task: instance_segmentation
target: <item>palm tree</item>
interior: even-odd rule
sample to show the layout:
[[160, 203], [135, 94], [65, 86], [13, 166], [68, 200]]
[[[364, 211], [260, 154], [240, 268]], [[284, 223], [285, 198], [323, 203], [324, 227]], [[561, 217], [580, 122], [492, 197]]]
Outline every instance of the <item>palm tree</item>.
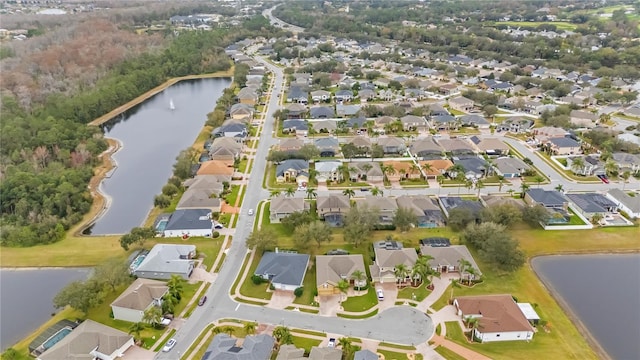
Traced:
[[436, 177], [436, 181], [437, 181], [439, 185], [438, 190], [438, 196], [440, 193], [440, 191], [444, 182], [445, 178], [443, 175], [439, 175]]
[[582, 173], [583, 170], [585, 165], [584, 163], [584, 159], [581, 157], [574, 157], [576, 158], [572, 158], [571, 170], [572, 170], [577, 173]]
[[249, 335], [255, 334], [257, 325], [255, 322], [246, 322], [243, 327], [246, 334]]
[[317, 195], [315, 189], [309, 188], [306, 190], [307, 198], [307, 199], [311, 199], [316, 197]]
[[482, 181], [480, 180], [478, 180], [475, 185], [477, 190], [478, 190], [477, 196], [478, 198], [480, 197], [480, 193], [481, 189], [485, 187]]
[[422, 166], [422, 170], [424, 171], [425, 178], [429, 173], [429, 172], [433, 170], [433, 169], [432, 165], [428, 163], [424, 163]]
[[508, 190], [507, 191], [512, 198], [513, 194], [515, 191], [515, 190], [511, 188]]
[[371, 194], [374, 196], [383, 196], [383, 191], [377, 187], [373, 187], [371, 190]]
[[359, 291], [361, 287], [360, 285], [365, 279], [366, 281], [366, 275], [363, 271], [359, 270], [354, 270], [351, 275], [351, 279], [355, 280], [354, 281], [354, 285], [358, 285], [356, 287], [358, 291]]
[[235, 332], [235, 327], [233, 326], [225, 325], [227, 326], [223, 326], [222, 331], [226, 333], [230, 336], [232, 336]]
[[499, 175], [498, 177], [499, 185], [499, 192], [501, 192], [502, 186], [503, 186], [504, 180], [505, 179], [503, 175]]
[[142, 322], [137, 322], [132, 324], [129, 328], [129, 332], [128, 333], [129, 335], [133, 335], [134, 339], [136, 342], [140, 341], [140, 336], [141, 332], [145, 329], [145, 324]]
[[167, 285], [169, 293], [170, 294], [179, 301], [181, 300], [181, 297], [184, 290], [184, 286], [185, 280], [181, 277], [178, 275], [173, 274], [175, 275], [171, 275], [171, 277], [167, 282], [166, 286]]
[[276, 197], [280, 196], [282, 192], [280, 191], [282, 190], [274, 190], [270, 191], [270, 197]]
[[407, 171], [403, 168], [404, 169], [400, 169], [399, 172], [401, 176], [402, 179], [405, 179], [407, 174]]
[[350, 177], [348, 171], [348, 166], [344, 164], [340, 164], [342, 165], [338, 166], [336, 170], [337, 170], [338, 174], [340, 174], [340, 179], [344, 181], [344, 179], [348, 179]]
[[543, 183], [544, 179], [542, 176], [538, 175], [537, 174], [534, 178], [534, 180], [537, 184], [539, 189], [541, 183], [542, 181]]
[[162, 309], [156, 306], [153, 306], [144, 311], [144, 312], [142, 320], [145, 322], [149, 323], [152, 327], [157, 327], [160, 323], [162, 319]]
[[310, 182], [317, 183], [316, 180], [316, 178], [319, 173], [316, 169], [310, 168], [309, 170], [308, 168], [309, 180]]
[[527, 183], [523, 181], [521, 184], [521, 198], [524, 198], [526, 194], [526, 192], [530, 187]]
[[466, 259], [460, 258], [458, 261], [459, 267], [459, 271], [460, 277], [459, 279], [461, 283], [463, 279], [463, 277], [464, 273], [468, 273], [469, 269], [472, 268], [472, 264], [468, 261]]
[[176, 305], [181, 301], [174, 296], [175, 295], [168, 292], [162, 297], [162, 309], [163, 313], [173, 313]]
[[[350, 286], [348, 281], [343, 279], [341, 279], [337, 284], [337, 288], [340, 290], [341, 294], [345, 294], [346, 295]], [[342, 298], [341, 296], [341, 300], [342, 302]]]
[[618, 169], [618, 164], [611, 158], [605, 162], [605, 166], [604, 166], [606, 174], [611, 177], [617, 175], [619, 170]]
[[416, 173], [416, 172], [420, 172], [420, 166], [415, 163], [412, 163], [409, 169], [410, 174], [412, 175]]
[[285, 195], [288, 197], [293, 197], [295, 194], [295, 189], [291, 186], [289, 186], [285, 191]]
[[625, 172], [621, 174], [621, 176], [623, 180], [623, 188], [622, 190], [626, 189], [625, 188], [626, 182], [627, 184], [629, 177], [630, 179], [631, 173], [630, 171], [625, 171]]
[[468, 267], [466, 271], [467, 273], [467, 278], [468, 284], [470, 287], [471, 283], [471, 280], [476, 278], [475, 277], [479, 274], [478, 273], [475, 268], [474, 269], [471, 265], [470, 267]]
[[473, 188], [474, 184], [472, 180], [468, 179], [467, 179], [465, 183], [465, 186], [469, 192], [472, 188]]
[[558, 184], [554, 189], [559, 192], [562, 192], [564, 189], [562, 184]]
[[405, 282], [407, 275], [409, 271], [406, 265], [402, 264], [399, 264], [395, 266], [395, 268], [394, 272], [398, 282], [403, 283]]
[[349, 338], [341, 337], [338, 341], [339, 346], [342, 348], [343, 356], [344, 359], [350, 359], [352, 353], [354, 349], [352, 342]]
[[454, 288], [458, 288], [460, 287], [459, 282], [459, 280], [455, 279], [451, 279], [451, 284], [450, 301], [454, 300], [453, 299], [454, 292]]
[[489, 159], [487, 159], [486, 162], [487, 163], [485, 167], [487, 174], [487, 176], [491, 176], [493, 172], [494, 166], [493, 160]]
[[473, 340], [474, 331], [477, 327], [479, 322], [479, 318], [477, 317], [469, 317], [465, 319], [467, 324], [468, 328], [473, 330], [470, 332], [470, 336]]
[[354, 195], [355, 197], [355, 193], [353, 189], [346, 189], [343, 191], [343, 195], [345, 195], [349, 197], [350, 200]]
[[383, 172], [383, 176], [386, 181], [389, 181], [388, 176], [394, 174], [396, 172], [394, 167], [390, 165], [383, 165], [385, 164], [381, 165], [381, 171]]
[[278, 326], [273, 330], [272, 334], [273, 336], [276, 340], [278, 344], [278, 347], [283, 344], [292, 344], [293, 342], [293, 337], [290, 331], [290, 329], [284, 326]]

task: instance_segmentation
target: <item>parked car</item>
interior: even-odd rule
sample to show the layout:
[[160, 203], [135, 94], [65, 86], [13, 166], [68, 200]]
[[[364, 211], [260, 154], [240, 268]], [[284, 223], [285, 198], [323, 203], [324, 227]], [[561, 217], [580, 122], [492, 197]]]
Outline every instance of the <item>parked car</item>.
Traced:
[[198, 304], [200, 306], [202, 306], [207, 300], [207, 296], [205, 296], [207, 295], [203, 296], [199, 299]]
[[249, 209], [248, 214], [248, 215], [252, 216], [254, 214], [254, 210], [253, 209]]
[[165, 345], [163, 348], [163, 352], [167, 352], [171, 351], [176, 344], [178, 342], [173, 338], [171, 338]]
[[379, 301], [383, 301], [384, 299], [384, 293], [382, 289], [377, 289], [376, 291], [377, 297]]
[[608, 184], [609, 184], [609, 181], [607, 177], [605, 176], [607, 175], [597, 175], [597, 176], [603, 183]]
[[168, 326], [171, 322], [172, 320], [166, 317], [163, 317], [160, 322], [161, 325]]
[[330, 338], [327, 346], [332, 348], [335, 347], [336, 341], [336, 339], [334, 338]]

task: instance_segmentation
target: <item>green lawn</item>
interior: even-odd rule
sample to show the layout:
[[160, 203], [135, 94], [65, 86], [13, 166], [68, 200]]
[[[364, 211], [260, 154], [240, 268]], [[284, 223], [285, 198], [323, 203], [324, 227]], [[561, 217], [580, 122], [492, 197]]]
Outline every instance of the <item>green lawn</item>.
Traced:
[[238, 171], [242, 173], [243, 173], [247, 172], [251, 170], [250, 168], [248, 169], [247, 167], [248, 163], [248, 159], [241, 159], [238, 165]]
[[354, 312], [360, 312], [368, 310], [377, 305], [378, 301], [376, 295], [374, 287], [370, 286], [365, 294], [363, 290], [361, 296], [350, 296], [346, 301], [342, 302], [342, 306], [345, 311]]
[[236, 206], [236, 202], [239, 196], [240, 189], [240, 185], [232, 185], [230, 191], [230, 192], [225, 198], [226, 203], [232, 206]]
[[417, 349], [413, 346], [403, 345], [392, 343], [383, 342], [379, 343], [379, 346], [394, 348], [404, 350], [415, 350]]
[[200, 334], [186, 352], [183, 354], [182, 359], [184, 359], [188, 358], [195, 349], [198, 344], [206, 337], [210, 336], [211, 334], [211, 330], [213, 329], [214, 325], [215, 324], [209, 324]]
[[[429, 295], [432, 292], [426, 288], [426, 282], [415, 288], [410, 286], [398, 291], [398, 299], [406, 299], [418, 301], [421, 301]], [[413, 295], [416, 295], [414, 300]]]
[[171, 339], [172, 336], [176, 333], [176, 329], [171, 329], [166, 337], [161, 342], [157, 344], [153, 351], [155, 352], [159, 352], [163, 348], [167, 341]]
[[307, 338], [305, 337], [301, 337], [293, 335], [293, 345], [294, 345], [298, 348], [300, 348], [305, 349], [305, 353], [309, 353], [310, 352], [312, 347], [316, 346], [320, 346], [321, 340]]
[[406, 353], [395, 352], [384, 350], [382, 350], [378, 349], [377, 352], [384, 355], [385, 359], [386, 360], [408, 360], [408, 357]]
[[303, 282], [303, 294], [299, 297], [294, 300], [294, 304], [308, 305], [312, 306], [316, 306], [314, 299], [314, 293], [316, 289], [316, 273], [315, 264], [308, 269], [305, 275]]
[[365, 319], [371, 317], [372, 317], [378, 314], [378, 309], [374, 309], [372, 312], [361, 315], [351, 315], [338, 313], [337, 316], [342, 318], [351, 319]]
[[[250, 265], [248, 274], [245, 280], [241, 285], [240, 289], [240, 293], [245, 296], [253, 298], [266, 300], [270, 300], [272, 296], [272, 292], [268, 292], [269, 283], [263, 283], [259, 285], [254, 284], [251, 279], [251, 274], [254, 274], [257, 267], [262, 257], [256, 254], [253, 261]], [[238, 276], [240, 277], [242, 275], [242, 271]]]
[[183, 288], [183, 292], [181, 300], [175, 307], [174, 312], [177, 316], [179, 314], [186, 308], [187, 304], [194, 296], [201, 284], [201, 281], [193, 284], [185, 283]]
[[206, 247], [202, 247], [199, 249], [199, 253], [204, 255], [203, 264], [205, 265], [207, 270], [210, 270], [218, 255], [220, 251], [223, 241], [223, 237], [219, 237], [215, 239], [210, 239]]
[[495, 25], [505, 25], [513, 27], [529, 27], [534, 28], [540, 25], [552, 25], [556, 26], [557, 30], [565, 30], [572, 31], [576, 29], [577, 25], [567, 22], [553, 22], [549, 21], [541, 22], [519, 21], [505, 21], [501, 22], [496, 22]]
[[435, 350], [435, 351], [446, 359], [449, 360], [465, 360], [465, 358], [450, 350], [442, 346], [438, 346]]
[[415, 186], [428, 187], [428, 183], [426, 180], [422, 179], [408, 179], [406, 180], [400, 181], [400, 185], [403, 186]]

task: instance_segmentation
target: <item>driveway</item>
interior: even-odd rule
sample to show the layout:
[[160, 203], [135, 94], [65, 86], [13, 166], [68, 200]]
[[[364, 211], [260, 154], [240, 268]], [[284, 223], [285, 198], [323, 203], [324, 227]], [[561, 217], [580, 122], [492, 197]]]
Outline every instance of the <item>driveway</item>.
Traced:
[[292, 291], [274, 290], [272, 297], [267, 307], [275, 309], [284, 309], [289, 306], [291, 306], [295, 298], [295, 296]]
[[325, 296], [319, 296], [319, 300], [320, 306], [319, 311], [319, 315], [326, 316], [336, 316], [337, 312], [340, 307], [340, 295], [327, 295]]
[[195, 268], [191, 276], [188, 281], [190, 283], [197, 283], [203, 281], [210, 283], [213, 283], [216, 277], [215, 278], [214, 274], [208, 272], [203, 266]]
[[138, 346], [133, 346], [126, 351], [121, 359], [128, 360], [153, 360], [156, 354], [154, 351], [148, 350], [142, 348]]
[[394, 307], [397, 300], [398, 291], [397, 287], [395, 283], [381, 283], [376, 284], [376, 289], [383, 289], [384, 295], [384, 300], [379, 302], [378, 306], [380, 312]]

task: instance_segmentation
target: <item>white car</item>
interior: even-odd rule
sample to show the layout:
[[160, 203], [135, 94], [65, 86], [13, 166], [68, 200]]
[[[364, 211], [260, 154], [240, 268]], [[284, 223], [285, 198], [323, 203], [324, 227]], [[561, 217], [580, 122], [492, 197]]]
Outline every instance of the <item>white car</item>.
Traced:
[[248, 215], [252, 216], [253, 214], [254, 216], [254, 210], [253, 209], [249, 209], [248, 211]]
[[178, 342], [173, 338], [171, 338], [165, 345], [163, 348], [163, 352], [167, 352], [171, 351], [176, 344]]
[[383, 301], [384, 299], [384, 293], [382, 289], [377, 289], [376, 291], [377, 297], [379, 301]]

